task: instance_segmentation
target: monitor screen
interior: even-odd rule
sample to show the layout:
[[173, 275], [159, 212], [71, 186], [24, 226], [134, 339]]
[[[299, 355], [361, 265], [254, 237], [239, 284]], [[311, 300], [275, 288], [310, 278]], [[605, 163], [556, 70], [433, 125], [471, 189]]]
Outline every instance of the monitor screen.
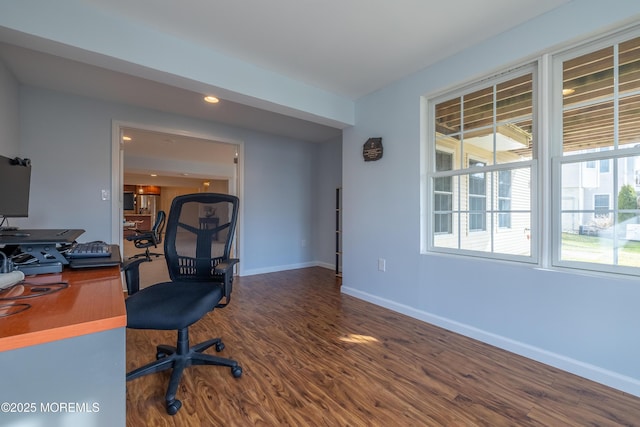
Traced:
[[135, 208], [135, 197], [134, 193], [130, 192], [127, 192], [123, 193], [123, 210], [134, 210]]
[[31, 173], [31, 164], [29, 159], [11, 158], [0, 156], [0, 217], [28, 217], [30, 183]]

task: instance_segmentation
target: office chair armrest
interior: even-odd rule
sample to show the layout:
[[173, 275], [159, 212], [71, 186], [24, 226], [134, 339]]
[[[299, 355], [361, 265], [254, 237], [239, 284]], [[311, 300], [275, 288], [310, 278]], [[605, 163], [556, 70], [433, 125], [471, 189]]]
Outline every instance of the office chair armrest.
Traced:
[[133, 241], [141, 239], [141, 235], [143, 234], [137, 230], [130, 230], [135, 232], [134, 233], [134, 234], [128, 236], [124, 236], [127, 241]]
[[233, 279], [233, 266], [239, 262], [239, 259], [229, 259], [224, 262], [217, 264], [214, 270], [216, 274], [221, 274], [223, 278], [223, 295], [225, 299], [225, 303], [219, 303], [215, 308], [222, 308], [226, 306], [230, 301], [232, 289]]
[[227, 274], [233, 267], [233, 266], [239, 262], [239, 259], [228, 259], [227, 261], [217, 264], [215, 268], [215, 273], [218, 274]]
[[125, 237], [126, 240], [135, 240], [143, 238], [148, 238], [149, 236], [153, 236], [153, 232], [149, 230], [130, 229], [129, 231], [133, 231], [135, 233], [133, 234]]
[[139, 291], [139, 268], [141, 263], [149, 261], [148, 259], [144, 258], [137, 258], [139, 259], [128, 260], [123, 263], [122, 268], [125, 274], [125, 280], [127, 288], [127, 292], [129, 296]]

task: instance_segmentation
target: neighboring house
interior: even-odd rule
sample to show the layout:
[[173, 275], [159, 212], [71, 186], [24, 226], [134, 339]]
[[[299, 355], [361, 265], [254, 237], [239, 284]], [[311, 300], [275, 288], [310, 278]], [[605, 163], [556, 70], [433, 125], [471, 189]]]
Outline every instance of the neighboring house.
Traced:
[[[640, 163], [632, 157], [619, 161], [617, 169], [617, 177], [614, 177], [614, 169], [612, 165], [613, 159], [592, 160], [567, 164], [563, 167], [562, 200], [562, 232], [589, 235], [601, 234], [599, 230], [610, 228], [613, 224], [612, 212], [620, 189], [626, 185], [631, 185], [637, 192], [640, 188], [637, 178], [640, 172]], [[608, 151], [604, 149], [594, 149], [592, 150], [583, 150], [575, 154], [582, 154], [591, 152]], [[629, 224], [622, 224], [619, 236], [625, 235]]]
[[[434, 245], [442, 247], [455, 247], [460, 243], [461, 248], [488, 252], [492, 252], [529, 255], [531, 250], [529, 231], [531, 227], [529, 191], [531, 178], [528, 168], [488, 172], [480, 171], [486, 166], [493, 163], [493, 133], [463, 139], [463, 145], [458, 139], [440, 135], [437, 139], [436, 169], [442, 171], [454, 169], [454, 165], [471, 169], [478, 168], [477, 172], [455, 177], [448, 176], [435, 179], [434, 186], [436, 190], [434, 202], [438, 209], [434, 216]], [[498, 163], [518, 162], [522, 158], [514, 151], [521, 150], [528, 145], [526, 132], [521, 131], [520, 141], [499, 131], [495, 133], [496, 154]], [[459, 216], [459, 221], [454, 220], [454, 216]]]

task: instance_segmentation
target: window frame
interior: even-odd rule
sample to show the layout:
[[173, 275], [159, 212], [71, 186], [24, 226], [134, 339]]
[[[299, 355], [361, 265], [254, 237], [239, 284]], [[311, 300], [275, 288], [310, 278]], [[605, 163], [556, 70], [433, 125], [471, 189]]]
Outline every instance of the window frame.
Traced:
[[[440, 179], [446, 178], [450, 178], [450, 192], [446, 192], [441, 190], [436, 190], [434, 187], [434, 200], [436, 195], [448, 195], [450, 203], [451, 209], [448, 213], [437, 213], [440, 211], [434, 211], [434, 215], [447, 215], [448, 221], [448, 231], [436, 230], [436, 226], [434, 223], [434, 234], [454, 234], [453, 225], [453, 215], [454, 189], [454, 181], [452, 177], [441, 177]], [[450, 156], [452, 167], [455, 161], [455, 153], [447, 150], [439, 149], [441, 150], [436, 150], [436, 164], [435, 168], [438, 168], [437, 162], [438, 154]]]
[[[597, 193], [593, 195], [593, 209], [596, 217], [608, 217], [611, 213], [609, 212], [611, 208], [611, 194], [606, 194]], [[607, 202], [606, 207], [597, 203], [598, 199], [603, 199], [601, 198], [606, 197]], [[607, 213], [603, 213], [604, 210]]]
[[[634, 24], [555, 50], [550, 49], [511, 67], [506, 67], [494, 73], [430, 95], [422, 97], [423, 133], [421, 151], [422, 202], [421, 207], [421, 254], [436, 253], [511, 261], [523, 264], [527, 263], [543, 268], [571, 271], [578, 271], [589, 274], [640, 276], [640, 267], [600, 264], [592, 262], [559, 261], [561, 245], [562, 184], [560, 180], [563, 163], [582, 163], [582, 167], [593, 166], [592, 173], [605, 175], [614, 182], [609, 201], [609, 217], [618, 216], [618, 185], [615, 176], [621, 166], [615, 164], [629, 157], [640, 157], [640, 139], [635, 147], [614, 150], [605, 146], [598, 150], [563, 157], [563, 113], [562, 92], [563, 86], [562, 63], [569, 58], [575, 58], [640, 37], [640, 25]], [[437, 247], [434, 243], [432, 204], [433, 200], [432, 179], [445, 174], [435, 171], [432, 153], [436, 145], [435, 121], [436, 105], [454, 98], [481, 90], [492, 84], [513, 78], [515, 72], [532, 67], [534, 99], [532, 132], [537, 143], [532, 150], [532, 159], [513, 165], [490, 165], [484, 168], [487, 178], [504, 170], [516, 171], [520, 167], [530, 167], [531, 204], [530, 213], [531, 228], [525, 233], [530, 233], [531, 245], [531, 256], [515, 256], [462, 249], [460, 245], [456, 248]], [[487, 231], [493, 233], [502, 231], [499, 218], [494, 218], [489, 213], [492, 208], [500, 216], [499, 188], [492, 188], [492, 178], [487, 180], [487, 205], [491, 207], [487, 212]], [[459, 229], [460, 219], [455, 218], [456, 212], [465, 212], [454, 200], [454, 233], [466, 232]], [[640, 87], [632, 92], [625, 91], [620, 99], [629, 104], [635, 94], [640, 95]], [[460, 169], [451, 174], [458, 183], [471, 171]], [[640, 169], [633, 180], [640, 188]], [[635, 116], [627, 116], [627, 120], [635, 120]]]
[[[467, 195], [468, 211], [467, 232], [472, 233], [487, 232], [487, 201], [488, 197], [487, 184], [487, 174], [484, 169], [486, 165], [485, 162], [469, 158], [468, 161], [468, 170], [472, 171], [475, 167], [482, 168], [477, 171], [468, 174]], [[481, 202], [483, 210], [475, 209], [476, 203], [471, 202]], [[484, 191], [477, 193], [473, 190], [478, 187]], [[477, 185], [471, 185], [476, 180], [478, 180]], [[476, 227], [476, 222], [481, 226]], [[481, 177], [476, 176], [481, 174]], [[479, 220], [474, 220], [479, 217]]]
[[[511, 211], [512, 207], [512, 188], [513, 170], [500, 170], [498, 172], [497, 211], [498, 209], [497, 218], [497, 225], [498, 229], [511, 229], [512, 217]], [[503, 187], [503, 181], [502, 176], [505, 175], [509, 176], [508, 183], [508, 195], [501, 195]], [[507, 212], [503, 212], [501, 201], [507, 201], [509, 206], [508, 207]], [[503, 221], [507, 224], [506, 225], [502, 223]]]
[[[551, 150], [550, 157], [552, 168], [552, 175], [558, 177], [551, 188], [552, 196], [551, 208], [553, 213], [552, 217], [551, 248], [549, 264], [551, 268], [565, 269], [575, 271], [590, 272], [596, 274], [606, 274], [640, 276], [640, 267], [626, 266], [617, 263], [617, 253], [613, 256], [615, 264], [566, 260], [561, 259], [562, 243], [562, 215], [564, 211], [562, 205], [562, 166], [568, 164], [593, 163], [597, 165], [596, 174], [612, 174], [614, 182], [613, 189], [618, 188], [616, 172], [618, 160], [640, 155], [640, 145], [633, 148], [617, 147], [617, 136], [615, 140], [616, 147], [604, 147], [590, 152], [567, 155], [563, 153], [563, 113], [564, 109], [562, 97], [563, 67], [563, 62], [640, 37], [640, 27], [638, 25], [599, 37], [589, 42], [582, 43], [555, 53], [551, 60], [551, 67], [550, 78], [553, 87], [551, 103], [550, 130]], [[617, 192], [610, 196], [609, 202], [610, 208], [609, 217], [618, 217], [618, 200]], [[610, 163], [608, 172], [600, 172], [599, 163], [607, 159]], [[628, 94], [621, 98], [616, 92], [612, 97], [613, 102], [629, 97]], [[634, 92], [640, 93], [640, 88]]]
[[[515, 255], [511, 253], [489, 252], [458, 248], [439, 247], [434, 244], [435, 237], [433, 221], [433, 178], [448, 176], [454, 177], [454, 187], [457, 178], [458, 183], [473, 171], [468, 168], [458, 168], [448, 172], [436, 171], [435, 160], [436, 143], [435, 138], [435, 108], [438, 103], [449, 99], [465, 95], [527, 75], [532, 74], [533, 96], [532, 105], [533, 125], [532, 132], [537, 139], [538, 125], [534, 117], [539, 115], [539, 101], [541, 94], [541, 88], [537, 77], [540, 73], [540, 63], [537, 58], [502, 73], [478, 80], [466, 85], [431, 96], [422, 98], [426, 120], [424, 125], [427, 132], [424, 139], [423, 154], [424, 167], [423, 198], [421, 219], [422, 227], [422, 253], [440, 253], [537, 264], [539, 259], [537, 234], [533, 231], [539, 229], [538, 220], [538, 198], [539, 178], [537, 154], [539, 143], [534, 141], [531, 159], [507, 163], [500, 163], [483, 166], [482, 171], [485, 175], [486, 193], [485, 230], [470, 231], [468, 225], [460, 230], [460, 219], [453, 222], [453, 232], [460, 243], [461, 233], [484, 233], [496, 235], [502, 230], [509, 229], [497, 227], [499, 210], [494, 205], [497, 200], [497, 182], [493, 183], [492, 176], [501, 170], [509, 170], [530, 169], [530, 209], [520, 212], [511, 210], [510, 213], [524, 213], [529, 215], [531, 225], [525, 229], [529, 236], [529, 255]], [[454, 200], [454, 217], [469, 212], [456, 205]], [[462, 159], [456, 159], [454, 153], [454, 162]]]

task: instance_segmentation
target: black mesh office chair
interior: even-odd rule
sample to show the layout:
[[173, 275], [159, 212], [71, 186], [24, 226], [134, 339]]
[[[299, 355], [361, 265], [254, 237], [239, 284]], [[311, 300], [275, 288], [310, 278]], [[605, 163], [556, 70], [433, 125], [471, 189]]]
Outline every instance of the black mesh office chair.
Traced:
[[[175, 398], [183, 370], [190, 365], [219, 365], [230, 367], [232, 375], [236, 378], [242, 376], [242, 369], [236, 361], [202, 353], [212, 345], [217, 352], [223, 351], [224, 345], [219, 337], [190, 347], [188, 332], [189, 327], [215, 308], [222, 308], [230, 302], [233, 278], [233, 267], [239, 260], [230, 257], [238, 210], [238, 198], [230, 195], [210, 193], [200, 193], [178, 196], [173, 200], [168, 219], [164, 247], [166, 260], [171, 281], [156, 284], [133, 293], [126, 299], [127, 327], [135, 329], [177, 330], [177, 346], [158, 345], [156, 349], [156, 360], [127, 374], [127, 381], [152, 373], [173, 369], [165, 397], [167, 413], [173, 415], [181, 408], [181, 402]], [[219, 220], [216, 227], [200, 227], [200, 219], [213, 212]]]
[[150, 230], [144, 230], [135, 229], [135, 234], [126, 237], [126, 240], [133, 241], [135, 247], [141, 249], [145, 249], [144, 253], [137, 254], [131, 257], [132, 259], [143, 257], [148, 261], [151, 261], [151, 256], [161, 257], [164, 254], [150, 252], [150, 247], [155, 247], [162, 242], [162, 234], [164, 229], [166, 216], [164, 211], [160, 210], [157, 214], [155, 222]]

